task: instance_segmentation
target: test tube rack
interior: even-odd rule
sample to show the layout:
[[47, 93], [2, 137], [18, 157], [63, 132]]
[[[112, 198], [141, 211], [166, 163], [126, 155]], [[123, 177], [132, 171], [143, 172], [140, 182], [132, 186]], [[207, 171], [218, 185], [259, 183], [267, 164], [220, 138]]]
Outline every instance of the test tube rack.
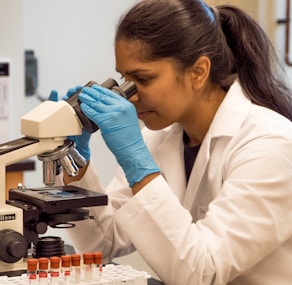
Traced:
[[[125, 265], [107, 264], [103, 266], [102, 276], [100, 276], [99, 268], [92, 268], [92, 281], [88, 282], [85, 282], [84, 278], [84, 272], [81, 270], [80, 281], [81, 282], [75, 283], [75, 278], [72, 274], [69, 284], [72, 285], [147, 285], [148, 281], [151, 277], [147, 272], [143, 271], [139, 271], [135, 269], [129, 265]], [[0, 276], [0, 285], [29, 285], [27, 274], [23, 274], [20, 276], [12, 277], [4, 276]], [[65, 285], [65, 281], [61, 275], [60, 277], [58, 285]], [[50, 277], [48, 274], [48, 285], [50, 284]], [[37, 279], [35, 284], [39, 284]]]

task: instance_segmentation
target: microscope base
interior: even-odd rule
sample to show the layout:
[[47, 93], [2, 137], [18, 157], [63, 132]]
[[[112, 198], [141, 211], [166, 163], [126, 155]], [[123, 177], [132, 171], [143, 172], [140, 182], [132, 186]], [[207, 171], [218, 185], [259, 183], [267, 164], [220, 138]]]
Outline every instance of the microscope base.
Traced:
[[6, 276], [10, 277], [19, 276], [27, 272], [27, 265], [26, 260], [22, 260], [14, 263], [6, 263], [0, 262], [0, 276]]

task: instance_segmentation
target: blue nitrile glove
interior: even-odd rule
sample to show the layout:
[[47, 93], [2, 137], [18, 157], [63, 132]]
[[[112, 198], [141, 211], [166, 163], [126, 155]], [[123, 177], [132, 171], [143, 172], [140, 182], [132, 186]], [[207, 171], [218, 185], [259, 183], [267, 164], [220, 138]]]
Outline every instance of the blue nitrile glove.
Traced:
[[55, 90], [51, 90], [50, 94], [48, 98], [49, 101], [52, 101], [57, 102], [58, 100], [58, 92]]
[[79, 99], [81, 102], [81, 109], [85, 115], [99, 127], [104, 140], [107, 145], [112, 152], [123, 169], [125, 173], [130, 186], [131, 187], [137, 182], [141, 181], [146, 176], [160, 171], [158, 168], [145, 144], [141, 134], [139, 123], [134, 105], [121, 96], [106, 88], [94, 84], [92, 87], [84, 87], [79, 95]]
[[[78, 152], [83, 156], [86, 161], [89, 161], [90, 157], [90, 152], [89, 143], [91, 135], [90, 133], [83, 129], [81, 135], [77, 136], [68, 136], [67, 138], [75, 142], [75, 147]], [[74, 88], [70, 88], [62, 99], [66, 100], [77, 92], [83, 87], [81, 86], [77, 86]], [[48, 99], [51, 101], [58, 101], [58, 93], [56, 90], [52, 90], [50, 94]]]

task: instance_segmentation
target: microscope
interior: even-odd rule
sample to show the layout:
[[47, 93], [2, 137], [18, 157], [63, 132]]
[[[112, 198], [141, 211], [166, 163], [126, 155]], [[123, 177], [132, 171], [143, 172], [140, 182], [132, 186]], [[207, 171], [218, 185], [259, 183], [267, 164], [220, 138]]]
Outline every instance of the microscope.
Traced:
[[[86, 161], [75, 148], [74, 142], [66, 137], [82, 135], [82, 128], [93, 134], [99, 128], [85, 116], [80, 109], [80, 103], [78, 99], [79, 91], [67, 100], [53, 101], [45, 101], [21, 118], [21, 133], [25, 136], [0, 145], [0, 266], [0, 275], [12, 276], [16, 272], [21, 272], [27, 268], [24, 262], [28, 255], [28, 251], [34, 243], [34, 257], [39, 257], [48, 249], [39, 247], [43, 242], [39, 236], [47, 231], [47, 226], [56, 227], [66, 227], [75, 226], [72, 222], [90, 218], [88, 207], [108, 205], [107, 195], [89, 190], [72, 186], [54, 186], [56, 176], [63, 170], [70, 176], [77, 176], [80, 168], [86, 166]], [[6, 166], [28, 158], [36, 155], [43, 164], [43, 179], [44, 187], [34, 188], [28, 188], [20, 184], [15, 189], [9, 189], [8, 201], [6, 198], [6, 191], [5, 180]], [[111, 90], [127, 99], [136, 93], [136, 88], [132, 81], [127, 81], [119, 86], [115, 80], [111, 78], [100, 85]], [[98, 83], [91, 81], [85, 86], [91, 86]], [[59, 248], [55, 244], [54, 249]]]

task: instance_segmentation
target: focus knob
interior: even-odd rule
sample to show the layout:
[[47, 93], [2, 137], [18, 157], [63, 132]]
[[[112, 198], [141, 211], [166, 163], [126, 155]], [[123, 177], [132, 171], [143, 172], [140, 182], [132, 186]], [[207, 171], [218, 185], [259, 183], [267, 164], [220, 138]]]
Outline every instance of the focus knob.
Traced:
[[25, 238], [19, 233], [15, 231], [7, 229], [0, 231], [0, 258], [3, 262], [10, 263], [16, 262], [27, 255], [27, 244]]

